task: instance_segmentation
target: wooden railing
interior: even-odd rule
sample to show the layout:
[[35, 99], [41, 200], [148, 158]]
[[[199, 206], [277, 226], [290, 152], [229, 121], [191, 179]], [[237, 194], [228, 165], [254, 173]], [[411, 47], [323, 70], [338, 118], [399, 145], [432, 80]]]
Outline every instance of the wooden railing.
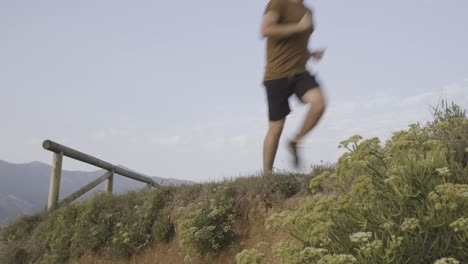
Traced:
[[[116, 174], [142, 182], [154, 187], [160, 186], [149, 177], [148, 177], [122, 167], [118, 166], [112, 164], [89, 155], [46, 139], [43, 143], [43, 148], [54, 153], [53, 156], [52, 172], [51, 174], [49, 192], [47, 210], [49, 211], [62, 206], [67, 205], [101, 183], [107, 180], [106, 188], [106, 192], [112, 193], [113, 187], [113, 182], [114, 174]], [[64, 156], [90, 164], [108, 171], [106, 173], [59, 202], [59, 195], [62, 165], [63, 156]]]

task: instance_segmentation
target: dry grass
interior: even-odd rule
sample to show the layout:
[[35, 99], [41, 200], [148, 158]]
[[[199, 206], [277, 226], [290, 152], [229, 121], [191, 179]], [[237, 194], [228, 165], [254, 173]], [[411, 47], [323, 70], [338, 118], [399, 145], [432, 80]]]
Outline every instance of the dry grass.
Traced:
[[[238, 221], [242, 222], [249, 217], [252, 211], [260, 208], [273, 208], [292, 197], [302, 197], [309, 193], [308, 187], [310, 179], [326, 170], [334, 171], [334, 164], [321, 164], [311, 167], [312, 171], [308, 174], [299, 174], [287, 172], [278, 173], [270, 177], [263, 177], [259, 175], [226, 179], [221, 181], [199, 184], [164, 187], [173, 198], [160, 213], [174, 223], [181, 217], [179, 209], [185, 208], [194, 203], [206, 203], [213, 199], [214, 189], [219, 186], [227, 186], [234, 189], [236, 202], [239, 209], [239, 217]], [[32, 237], [38, 227], [48, 219], [55, 216], [56, 212], [49, 214], [43, 213], [33, 216], [19, 218], [8, 225], [0, 229], [0, 264], [13, 263], [34, 263], [34, 259], [40, 258], [46, 250], [40, 249], [35, 245]], [[153, 190], [145, 188], [137, 192], [131, 192], [121, 195], [113, 196], [112, 202], [120, 211], [121, 215], [131, 215], [135, 205], [143, 202]], [[91, 199], [101, 199], [97, 197]]]
[[311, 166], [311, 172], [307, 174], [288, 172], [280, 172], [268, 177], [264, 177], [260, 175], [244, 176], [228, 179], [200, 184], [178, 186], [166, 188], [173, 188], [174, 194], [174, 201], [177, 206], [186, 206], [192, 203], [208, 201], [211, 198], [212, 190], [219, 186], [224, 185], [234, 188], [239, 195], [239, 199], [251, 199], [261, 197], [265, 197], [265, 203], [269, 204], [272, 203], [269, 199], [275, 197], [279, 199], [289, 198], [295, 195], [302, 195], [308, 193], [308, 188], [310, 180], [314, 177], [326, 171], [334, 172], [335, 164], [331, 163], [322, 163]]

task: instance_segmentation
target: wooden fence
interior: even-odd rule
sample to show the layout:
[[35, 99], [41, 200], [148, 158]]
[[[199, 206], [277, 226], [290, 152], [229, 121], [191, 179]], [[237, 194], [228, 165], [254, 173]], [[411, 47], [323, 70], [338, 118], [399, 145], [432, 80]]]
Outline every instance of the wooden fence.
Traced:
[[[160, 186], [150, 178], [138, 173], [119, 166], [117, 166], [89, 155], [49, 140], [45, 140], [43, 143], [43, 148], [52, 152], [53, 152], [53, 160], [49, 191], [47, 210], [49, 211], [62, 206], [67, 205], [101, 183], [107, 180], [106, 188], [106, 192], [112, 193], [114, 174], [116, 174], [135, 180], [146, 183], [154, 188]], [[62, 165], [63, 156], [67, 157], [90, 164], [108, 171], [101, 176], [59, 202], [59, 195]]]

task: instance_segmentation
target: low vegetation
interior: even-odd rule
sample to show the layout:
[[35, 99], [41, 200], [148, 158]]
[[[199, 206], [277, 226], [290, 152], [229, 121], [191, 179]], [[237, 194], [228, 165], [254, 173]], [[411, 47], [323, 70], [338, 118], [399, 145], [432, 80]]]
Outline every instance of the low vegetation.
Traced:
[[163, 189], [152, 191], [143, 191], [139, 193], [134, 192], [121, 196], [113, 196], [102, 193], [87, 201], [73, 204], [48, 215], [25, 217], [2, 229], [0, 239], [9, 246], [4, 249], [6, 258], [2, 259], [7, 263], [26, 263], [31, 260], [35, 263], [63, 263], [69, 258], [78, 258], [86, 251], [101, 251], [110, 254], [125, 256], [133, 254], [152, 240], [160, 241], [167, 240], [171, 235], [172, 225], [161, 216], [160, 212], [171, 199], [170, 191]]
[[307, 263], [466, 263], [468, 256], [468, 124], [465, 111], [455, 105], [449, 106], [444, 103], [435, 110], [435, 119], [427, 125], [413, 124], [408, 130], [396, 132], [383, 146], [378, 138], [364, 140], [359, 136], [354, 136], [339, 145], [348, 151], [339, 159], [335, 171], [326, 171], [310, 181], [310, 194], [301, 201], [297, 210], [286, 210], [270, 216], [264, 226], [273, 232], [287, 232], [291, 239], [277, 242], [266, 249], [253, 248], [242, 251], [237, 257], [237, 264], [261, 263], [264, 252], [269, 251], [282, 263], [292, 264]]
[[[396, 132], [384, 145], [377, 137], [364, 140], [359, 136], [354, 136], [339, 145], [346, 151], [336, 164], [320, 164], [312, 166], [309, 174], [279, 173], [271, 178], [243, 177], [225, 181], [185, 186], [146, 189], [117, 196], [100, 193], [85, 202], [77, 202], [53, 212], [24, 217], [0, 229], [0, 264], [23, 263], [63, 263], [80, 259], [85, 253], [104, 257], [115, 256], [127, 258], [152, 245], [172, 243], [182, 248], [188, 263], [193, 259], [200, 259], [207, 263], [212, 262], [221, 252], [232, 251], [238, 264], [261, 263], [272, 259], [277, 263], [462, 263], [468, 259], [468, 124], [465, 111], [458, 106], [443, 104], [434, 111], [434, 120], [425, 125], [417, 124], [411, 125], [408, 130]], [[260, 205], [270, 211], [263, 227], [277, 238], [273, 243], [260, 242], [253, 246], [245, 246], [242, 241], [252, 209]], [[294, 201], [287, 211], [277, 206], [286, 201]]]
[[[117, 196], [99, 193], [87, 201], [77, 202], [48, 214], [42, 213], [34, 216], [22, 217], [9, 225], [0, 229], [0, 264], [23, 263], [64, 263], [73, 259], [77, 260], [84, 254], [95, 254], [105, 258], [111, 256], [129, 257], [152, 245], [172, 242], [178, 229], [177, 242], [184, 250], [187, 258], [211, 259], [224, 249], [238, 242], [238, 233], [234, 226], [235, 219], [245, 213], [242, 206], [255, 198], [266, 207], [273, 208], [275, 204], [296, 194], [308, 192], [307, 185], [313, 174], [290, 174], [292, 173], [266, 179], [259, 177], [248, 177], [220, 182], [173, 187], [163, 187], [156, 189], [146, 189]], [[331, 170], [334, 165], [328, 164], [314, 167], [313, 171], [326, 168]]]

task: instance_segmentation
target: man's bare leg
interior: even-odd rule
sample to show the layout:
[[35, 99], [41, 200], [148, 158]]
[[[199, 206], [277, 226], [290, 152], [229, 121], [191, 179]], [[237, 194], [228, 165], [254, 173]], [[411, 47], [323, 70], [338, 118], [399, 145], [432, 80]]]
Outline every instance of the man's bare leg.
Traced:
[[300, 161], [297, 146], [301, 139], [316, 126], [318, 122], [323, 114], [325, 110], [325, 99], [322, 94], [319, 88], [314, 88], [305, 93], [301, 100], [305, 103], [309, 105], [309, 110], [307, 113], [304, 121], [300, 131], [296, 135], [288, 144], [289, 150], [293, 156], [294, 160], [294, 164], [296, 167], [300, 166]]
[[264, 141], [263, 158], [263, 170], [264, 176], [270, 176], [272, 173], [273, 166], [278, 146], [280, 137], [282, 133], [285, 121], [285, 117], [284, 119], [277, 121], [269, 121], [269, 128], [266, 136]]
[[315, 127], [322, 116], [325, 110], [326, 102], [325, 104], [325, 99], [321, 92], [320, 88], [314, 88], [305, 93], [303, 97], [301, 98], [302, 102], [309, 105], [309, 110], [307, 113], [302, 126], [300, 130], [296, 135], [292, 141], [297, 143], [309, 132]]

